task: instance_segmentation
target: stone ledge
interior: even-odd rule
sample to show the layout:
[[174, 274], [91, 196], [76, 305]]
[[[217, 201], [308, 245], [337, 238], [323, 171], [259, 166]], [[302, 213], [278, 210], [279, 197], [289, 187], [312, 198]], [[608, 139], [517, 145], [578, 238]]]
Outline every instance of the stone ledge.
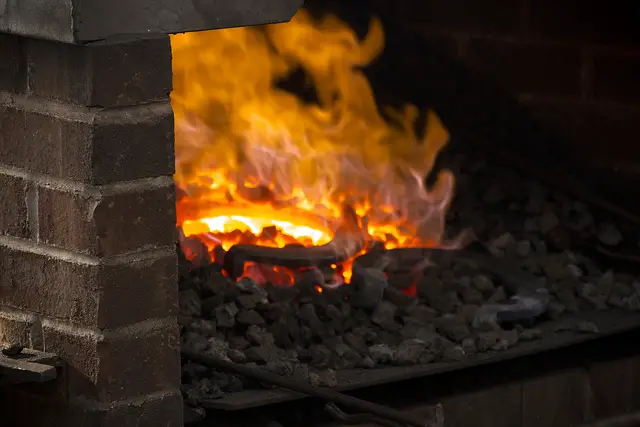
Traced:
[[6, 0], [0, 4], [0, 31], [69, 43], [79, 43], [115, 39], [149, 37], [166, 34], [272, 23], [288, 21], [302, 4], [304, 0], [239, 0], [233, 1], [177, 0], [114, 0], [110, 1], [96, 0], [60, 0], [52, 1], [30, 0]]

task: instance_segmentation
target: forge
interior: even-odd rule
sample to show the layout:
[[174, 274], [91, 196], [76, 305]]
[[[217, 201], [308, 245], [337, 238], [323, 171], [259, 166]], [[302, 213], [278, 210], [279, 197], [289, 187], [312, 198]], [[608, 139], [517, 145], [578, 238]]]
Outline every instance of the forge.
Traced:
[[293, 1], [182, 2], [149, 0], [122, 2], [18, 2], [0, 2], [0, 227], [0, 415], [11, 425], [116, 426], [374, 425], [389, 426], [632, 426], [640, 423], [640, 242], [637, 188], [638, 83], [629, 70], [639, 69], [638, 8], [631, 0], [620, 2], [604, 24], [600, 3], [584, 1], [572, 8], [541, 0], [493, 1], [480, 7], [473, 2]]
[[[378, 111], [372, 88], [360, 68], [369, 64], [384, 49], [383, 25], [375, 18], [362, 42], [351, 28], [332, 15], [317, 21], [303, 8], [287, 26], [233, 29], [207, 34], [173, 35], [174, 69], [173, 104], [177, 122], [176, 179], [179, 189], [178, 224], [190, 257], [204, 257], [188, 240], [195, 236], [207, 245], [207, 252], [218, 250], [228, 268], [224, 270], [234, 278], [244, 275], [265, 284], [264, 272], [267, 261], [281, 268], [322, 268], [334, 266], [339, 283], [352, 274], [348, 265], [357, 254], [377, 244], [385, 248], [439, 245], [452, 247], [454, 243], [442, 242], [446, 210], [453, 195], [454, 178], [448, 170], [439, 171], [435, 188], [428, 188], [424, 182], [442, 147], [448, 142], [448, 134], [434, 111], [429, 111], [425, 130], [415, 130], [419, 112], [415, 106], [389, 111], [395, 122], [388, 122]], [[297, 70], [308, 74], [317, 102], [311, 102], [277, 85]], [[245, 265], [242, 259], [260, 264]], [[223, 60], [232, 55], [237, 61]], [[242, 271], [252, 267], [253, 273]]]
[[[183, 270], [180, 277], [182, 342], [187, 351], [212, 354], [217, 358], [318, 386], [352, 390], [440, 373], [565, 347], [636, 328], [640, 285], [630, 264], [620, 266], [625, 236], [635, 235], [633, 214], [623, 209], [615, 220], [601, 199], [572, 188], [569, 175], [557, 171], [558, 164], [546, 147], [501, 146], [477, 139], [466, 125], [449, 129], [443, 117], [451, 112], [435, 91], [409, 92], [417, 80], [428, 80], [429, 68], [396, 69], [410, 57], [433, 55], [430, 59], [447, 63], [447, 55], [434, 55], [427, 46], [404, 50], [411, 37], [387, 19], [385, 26], [374, 13], [308, 3], [289, 23], [214, 32], [174, 36], [174, 109], [176, 117], [177, 212]], [[193, 407], [232, 411], [299, 399], [300, 394], [266, 388], [237, 372], [219, 371], [212, 376], [202, 360], [186, 357], [183, 372], [185, 398]], [[444, 80], [461, 70], [451, 65], [433, 80]], [[405, 87], [397, 82], [405, 73], [412, 76]], [[497, 93], [486, 93], [487, 102], [496, 102]], [[554, 172], [543, 171], [545, 161]], [[522, 132], [536, 135], [533, 127]], [[239, 59], [229, 64], [227, 55]]]

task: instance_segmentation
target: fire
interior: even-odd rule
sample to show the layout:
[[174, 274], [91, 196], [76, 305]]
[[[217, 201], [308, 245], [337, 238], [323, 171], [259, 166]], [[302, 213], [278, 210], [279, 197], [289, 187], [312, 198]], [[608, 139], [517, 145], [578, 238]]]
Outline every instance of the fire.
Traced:
[[[446, 212], [453, 195], [454, 177], [450, 171], [441, 171], [433, 188], [426, 188], [424, 178], [431, 172], [437, 155], [448, 142], [449, 134], [433, 111], [426, 112], [427, 125], [420, 136], [414, 128], [420, 113], [415, 106], [407, 106], [401, 111], [388, 110], [385, 119], [377, 107], [372, 89], [361, 68], [372, 62], [383, 50], [384, 38], [381, 22], [374, 19], [364, 40], [360, 40], [349, 26], [332, 15], [316, 21], [303, 9], [289, 23], [176, 35], [172, 36], [174, 87], [172, 99], [176, 123], [176, 184], [182, 193], [177, 205], [178, 223], [185, 236], [199, 236], [211, 250], [217, 246], [226, 249], [239, 242], [281, 247], [292, 244], [315, 246], [330, 242], [342, 222], [343, 206], [352, 207], [367, 238], [391, 248], [442, 244]], [[315, 89], [317, 101], [309, 102], [277, 85], [297, 69], [302, 69]], [[348, 262], [340, 267], [345, 277], [350, 275]]]

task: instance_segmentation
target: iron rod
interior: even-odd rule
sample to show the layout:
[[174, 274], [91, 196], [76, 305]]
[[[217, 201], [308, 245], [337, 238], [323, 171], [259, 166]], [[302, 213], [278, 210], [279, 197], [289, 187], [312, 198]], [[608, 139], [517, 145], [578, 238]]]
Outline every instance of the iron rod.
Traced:
[[415, 427], [434, 427], [429, 424], [416, 420], [412, 417], [408, 416], [397, 410], [371, 402], [360, 399], [329, 389], [317, 387], [258, 369], [237, 364], [214, 356], [187, 350], [182, 350], [181, 355], [187, 359], [211, 367], [234, 372], [252, 379], [323, 399], [346, 407], [376, 415], [390, 420]]

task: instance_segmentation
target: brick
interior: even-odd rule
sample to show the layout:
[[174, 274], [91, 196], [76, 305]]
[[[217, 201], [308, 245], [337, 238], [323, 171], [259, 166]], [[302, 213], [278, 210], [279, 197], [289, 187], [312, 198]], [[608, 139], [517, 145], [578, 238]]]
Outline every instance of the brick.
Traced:
[[498, 386], [473, 392], [457, 394], [442, 401], [444, 412], [444, 416], [447, 427], [465, 427], [469, 426], [480, 427], [511, 427], [521, 425], [522, 414], [521, 405], [521, 384], [511, 384]]
[[600, 52], [595, 54], [593, 66], [593, 86], [592, 88], [593, 94], [597, 99], [636, 103], [640, 101], [640, 64], [640, 50], [635, 54], [619, 54], [612, 52]]
[[580, 426], [588, 421], [589, 407], [589, 378], [585, 369], [576, 369], [537, 377], [523, 381], [523, 418], [522, 427], [536, 427], [540, 426], [551, 427], [565, 427]]
[[28, 40], [26, 45], [29, 61], [29, 88], [32, 94], [38, 95], [76, 104], [89, 106], [118, 107], [135, 105], [167, 99], [172, 86], [171, 50], [168, 36], [161, 39], [145, 40], [118, 44], [96, 45], [75, 45], [39, 40]]
[[127, 265], [114, 265], [102, 267], [100, 274], [101, 283], [104, 288], [101, 298], [97, 322], [98, 327], [118, 326], [146, 319], [174, 315], [178, 313], [177, 257], [173, 255], [153, 260], [143, 261], [137, 261]]
[[615, 4], [604, 8], [602, 3], [595, 0], [567, 0], [560, 2], [552, 0], [527, 0], [530, 2], [529, 11], [530, 20], [527, 24], [530, 34], [543, 39], [576, 42], [598, 43], [614, 45], [640, 46], [640, 34], [637, 30], [637, 21], [640, 14], [640, 4], [634, 0], [617, 0]]
[[47, 427], [53, 426], [76, 427], [183, 427], [183, 415], [182, 398], [178, 390], [174, 392], [146, 398], [139, 398], [129, 402], [113, 405], [107, 409], [99, 407], [90, 401], [67, 403], [53, 402], [27, 395], [15, 393], [12, 388], [12, 393], [7, 393], [0, 402], [0, 409], [3, 414], [3, 422], [10, 426]]
[[28, 210], [26, 201], [29, 184], [27, 181], [21, 178], [0, 174], [0, 189], [2, 189], [2, 197], [0, 203], [0, 234], [9, 235], [21, 238], [29, 238], [30, 234], [28, 218]]
[[180, 393], [177, 389], [174, 393], [158, 398], [149, 399], [143, 403], [134, 402], [113, 407], [106, 410], [88, 410], [82, 411], [81, 407], [76, 408], [75, 412], [69, 419], [69, 423], [63, 425], [71, 427], [77, 426], [108, 427], [183, 427], [183, 401]]
[[472, 39], [466, 49], [465, 60], [471, 67], [492, 79], [511, 91], [518, 93], [531, 93], [539, 95], [559, 95], [579, 97], [581, 93], [581, 57], [578, 48], [530, 43], [506, 42], [488, 39]]
[[638, 411], [640, 407], [640, 356], [635, 355], [630, 357], [593, 363], [588, 367], [591, 381], [591, 408], [596, 419], [602, 419]]
[[127, 330], [124, 336], [103, 336], [98, 333], [76, 332], [63, 325], [42, 322], [46, 346], [45, 350], [60, 356], [67, 363], [70, 398], [80, 396], [102, 402], [112, 402], [169, 389], [179, 388], [181, 379], [180, 370], [179, 330], [177, 323], [153, 331], [131, 332]]
[[164, 187], [102, 196], [76, 192], [71, 192], [42, 187], [38, 191], [39, 236], [42, 242], [98, 256], [111, 256], [146, 249], [171, 246], [175, 243], [175, 189], [172, 184]]
[[152, 318], [169, 316], [177, 312], [177, 263], [175, 255], [148, 260], [139, 260], [117, 265], [91, 265], [37, 253], [32, 253], [0, 246], [0, 269], [3, 273], [2, 301], [4, 305], [18, 309], [26, 310], [79, 325], [102, 328], [120, 326]]
[[128, 123], [124, 119], [122, 123], [100, 124], [93, 127], [93, 150], [92, 157], [93, 175], [92, 183], [97, 184], [103, 184], [115, 181], [131, 180], [141, 178], [171, 175], [175, 172], [174, 151], [174, 121], [172, 112], [169, 107], [167, 114], [151, 122], [135, 123]]
[[0, 162], [6, 165], [19, 167], [31, 171], [86, 181], [91, 180], [90, 159], [90, 137], [91, 129], [89, 124], [61, 120], [44, 114], [22, 111], [14, 107], [0, 106], [0, 127], [3, 131], [0, 135]]
[[25, 91], [27, 81], [26, 74], [26, 61], [22, 51], [22, 45], [19, 37], [6, 34], [0, 34], [0, 90], [17, 93], [21, 93]]
[[381, 0], [375, 0], [379, 15], [394, 20], [404, 25], [421, 26], [432, 29], [489, 34], [519, 34], [522, 29], [522, 6], [520, 1], [498, 0], [492, 0], [485, 2], [476, 2], [468, 0], [430, 1], [416, 0], [396, 2]]
[[17, 344], [25, 346], [29, 345], [30, 341], [29, 337], [33, 319], [26, 315], [22, 316], [17, 316], [13, 313], [7, 313], [6, 310], [0, 310], [0, 344]]
[[[0, 163], [39, 173], [95, 184], [103, 184], [115, 181], [145, 178], [172, 174], [174, 170], [173, 141], [173, 116], [168, 105], [164, 111], [150, 117], [148, 109], [141, 107], [137, 110], [117, 113], [95, 110], [85, 113], [79, 113], [64, 106], [52, 107], [44, 102], [41, 106], [37, 100], [30, 99], [24, 102], [31, 105], [28, 111], [14, 105], [0, 105]], [[114, 120], [113, 115], [118, 115], [119, 120]]]

